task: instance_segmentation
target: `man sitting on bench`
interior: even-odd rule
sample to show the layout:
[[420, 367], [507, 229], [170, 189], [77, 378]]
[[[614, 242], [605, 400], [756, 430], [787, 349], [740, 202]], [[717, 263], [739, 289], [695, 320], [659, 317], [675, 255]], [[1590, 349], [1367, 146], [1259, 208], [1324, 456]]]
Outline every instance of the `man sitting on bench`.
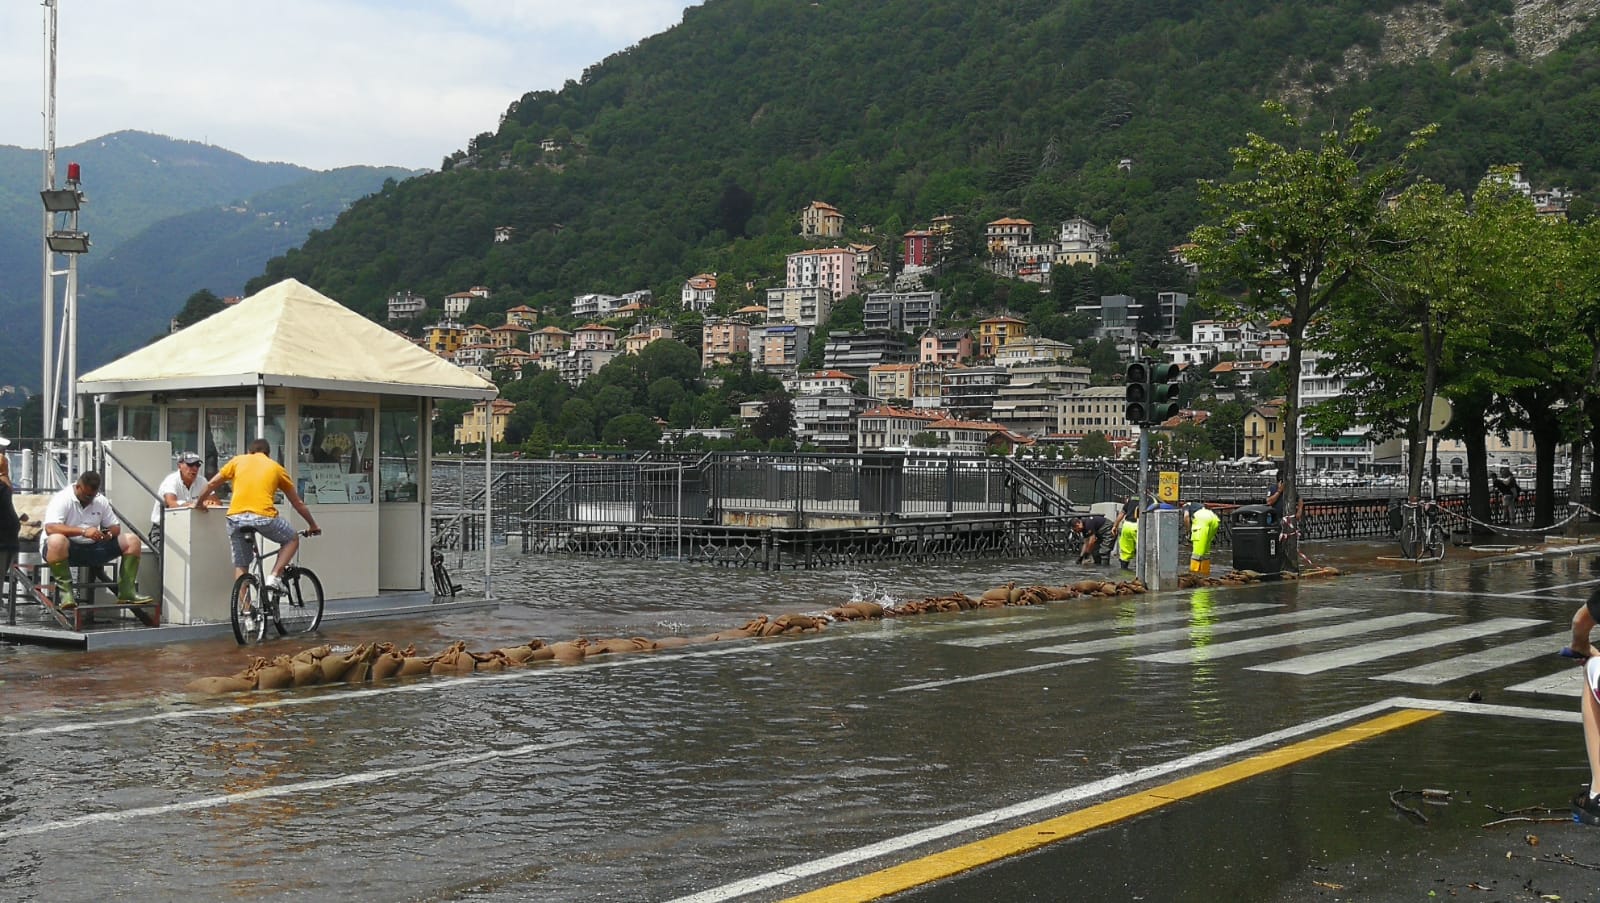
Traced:
[[74, 484], [57, 492], [47, 505], [40, 539], [42, 556], [58, 589], [58, 608], [70, 610], [76, 607], [70, 567], [101, 567], [120, 557], [121, 563], [117, 587], [118, 602], [137, 604], [150, 603], [151, 597], [140, 595], [135, 591], [142, 545], [136, 536], [123, 534], [120, 523], [109, 502], [100, 492], [101, 478], [97, 471], [83, 471]]

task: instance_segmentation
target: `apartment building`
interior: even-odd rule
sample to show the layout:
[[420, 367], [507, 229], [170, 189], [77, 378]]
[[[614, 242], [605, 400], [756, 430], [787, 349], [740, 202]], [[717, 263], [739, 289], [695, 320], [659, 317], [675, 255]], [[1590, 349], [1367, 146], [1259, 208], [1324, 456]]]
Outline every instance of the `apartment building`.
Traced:
[[915, 292], [876, 292], [865, 295], [863, 311], [863, 327], [870, 330], [877, 329], [905, 332], [919, 332], [931, 328], [937, 317], [940, 309], [940, 294], [935, 291], [919, 291]]

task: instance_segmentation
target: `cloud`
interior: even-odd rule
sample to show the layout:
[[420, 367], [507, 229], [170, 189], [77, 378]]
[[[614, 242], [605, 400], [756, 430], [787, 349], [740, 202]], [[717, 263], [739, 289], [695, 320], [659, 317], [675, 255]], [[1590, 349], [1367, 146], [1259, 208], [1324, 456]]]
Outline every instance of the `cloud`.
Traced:
[[[552, 89], [614, 52], [680, 20], [683, 0], [632, 0], [603, 4], [519, 0], [395, 0], [283, 0], [270, 4], [231, 2], [192, 5], [163, 0], [132, 4], [110, 0], [58, 0], [58, 144], [67, 145], [121, 129], [140, 129], [219, 145], [261, 160], [284, 160], [322, 169], [358, 163], [433, 167], [479, 132], [492, 131], [509, 103], [529, 90]], [[42, 7], [9, 2], [0, 7], [0, 144], [40, 145], [43, 47]]]

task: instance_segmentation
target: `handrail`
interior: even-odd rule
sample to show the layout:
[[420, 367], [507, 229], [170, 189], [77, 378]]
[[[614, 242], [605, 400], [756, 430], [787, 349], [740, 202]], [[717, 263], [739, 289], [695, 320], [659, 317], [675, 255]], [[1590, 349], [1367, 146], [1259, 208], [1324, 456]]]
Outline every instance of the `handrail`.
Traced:
[[548, 489], [524, 508], [522, 513], [525, 518], [529, 516], [535, 508], [543, 504], [548, 497], [559, 490], [565, 490], [566, 486], [574, 477], [574, 472], [568, 471], [555, 480]]
[[1067, 511], [1071, 511], [1072, 507], [1071, 499], [1060, 494], [1056, 489], [1026, 467], [1010, 458], [1006, 457], [1001, 459], [1008, 474], [1016, 476], [1018, 480], [1042, 496], [1039, 500], [1047, 506], [1052, 503], [1057, 503]]

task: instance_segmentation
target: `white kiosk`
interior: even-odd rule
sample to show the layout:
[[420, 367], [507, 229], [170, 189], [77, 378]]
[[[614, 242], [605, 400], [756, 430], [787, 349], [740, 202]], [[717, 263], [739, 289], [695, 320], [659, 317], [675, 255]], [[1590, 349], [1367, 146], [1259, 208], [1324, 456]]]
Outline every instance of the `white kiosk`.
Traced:
[[[265, 437], [316, 515], [324, 536], [302, 543], [299, 559], [318, 573], [329, 601], [423, 591], [429, 572], [432, 400], [438, 398], [489, 400], [498, 394], [494, 384], [439, 358], [293, 279], [280, 282], [198, 323], [82, 376], [77, 393], [119, 405], [119, 439], [107, 442], [106, 490], [125, 517], [145, 517], [154, 502], [149, 493], [173, 467], [172, 454], [191, 450], [203, 455], [206, 478], [256, 437]], [[162, 574], [163, 625], [227, 622], [232, 573], [222, 513], [175, 510], [165, 513]]]

